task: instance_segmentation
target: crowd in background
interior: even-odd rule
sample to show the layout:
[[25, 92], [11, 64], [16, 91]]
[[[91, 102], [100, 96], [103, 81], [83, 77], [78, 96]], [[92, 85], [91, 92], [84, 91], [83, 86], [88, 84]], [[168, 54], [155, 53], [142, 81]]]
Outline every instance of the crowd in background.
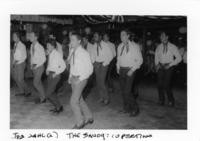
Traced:
[[[93, 123], [93, 118], [89, 109], [84, 101], [87, 97], [93, 87], [97, 86], [100, 97], [99, 102], [107, 106], [111, 101], [110, 93], [115, 93], [114, 81], [119, 79], [123, 98], [123, 108], [122, 113], [130, 113], [130, 116], [136, 116], [139, 112], [139, 107], [136, 100], [139, 94], [138, 87], [139, 82], [146, 76], [151, 75], [154, 77], [158, 75], [158, 82], [159, 104], [163, 106], [165, 102], [164, 93], [166, 91], [168, 98], [169, 106], [174, 106], [175, 102], [170, 85], [171, 77], [175, 68], [175, 73], [179, 73], [185, 85], [186, 85], [187, 73], [187, 49], [186, 44], [183, 44], [183, 39], [179, 38], [177, 40], [177, 44], [169, 42], [170, 40], [170, 35], [166, 32], [159, 32], [156, 38], [150, 38], [144, 40], [136, 35], [132, 32], [126, 29], [121, 30], [119, 34], [121, 40], [116, 40], [112, 38], [109, 32], [105, 31], [94, 31], [89, 27], [85, 27], [81, 33], [75, 29], [71, 29], [63, 33], [62, 36], [58, 36], [52, 31], [44, 36], [40, 31], [38, 32], [25, 33], [17, 31], [11, 31], [12, 35], [11, 50], [11, 86], [13, 86], [15, 81], [22, 90], [18, 95], [30, 96], [31, 92], [23, 78], [34, 78], [33, 83], [34, 86], [40, 94], [39, 98], [36, 99], [35, 103], [45, 103], [47, 98], [46, 93], [48, 93], [48, 100], [50, 100], [55, 107], [55, 109], [50, 110], [55, 113], [59, 113], [63, 111], [63, 108], [55, 94], [64, 90], [68, 82], [72, 85], [72, 95], [75, 95], [81, 98], [78, 100], [80, 105], [76, 105], [76, 97], [71, 101], [71, 105], [76, 118], [77, 118], [77, 123], [74, 128], [82, 128], [87, 124]], [[73, 46], [81, 46], [90, 56], [92, 67], [95, 70], [89, 74], [85, 72], [81, 72], [81, 76], [85, 77], [85, 79], [75, 78], [78, 76], [74, 76], [74, 71], [78, 68], [73, 68], [75, 52]], [[19, 41], [26, 50], [26, 54], [24, 59], [18, 56], [23, 63], [22, 67], [17, 68], [17, 64], [14, 60], [16, 53], [16, 45]], [[32, 51], [34, 46], [38, 46], [38, 51], [39, 56], [34, 59], [33, 54], [37, 51]], [[46, 92], [42, 86], [43, 81], [47, 79], [49, 81]], [[87, 82], [81, 85], [73, 85], [73, 83], [87, 79]], [[87, 59], [87, 55], [83, 50], [78, 50], [83, 56]], [[37, 64], [43, 64], [38, 70], [34, 72], [33, 67], [37, 68]], [[81, 115], [80, 110], [86, 111], [86, 115]], [[82, 122], [82, 116], [86, 116], [86, 121]], [[90, 68], [90, 64], [86, 62], [87, 68]], [[98, 52], [99, 48], [102, 52], [102, 54]], [[77, 95], [83, 93], [83, 96]], [[129, 93], [133, 93], [131, 97]], [[163, 54], [168, 54], [163, 56]]]

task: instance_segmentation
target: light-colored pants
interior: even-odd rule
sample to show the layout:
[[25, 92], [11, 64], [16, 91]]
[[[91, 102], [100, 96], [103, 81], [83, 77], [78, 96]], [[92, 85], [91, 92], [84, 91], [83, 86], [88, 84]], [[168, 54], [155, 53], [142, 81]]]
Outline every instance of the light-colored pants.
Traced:
[[42, 99], [46, 98], [45, 97], [44, 87], [41, 79], [42, 75], [44, 71], [44, 65], [40, 65], [42, 66], [37, 67], [39, 68], [33, 69], [34, 80], [33, 78], [33, 84], [36, 89], [39, 93], [39, 97]]
[[70, 104], [73, 112], [75, 116], [76, 122], [76, 124], [80, 124], [85, 120], [87, 120], [93, 118], [92, 114], [90, 110], [84, 100], [82, 96], [82, 92], [87, 83], [87, 80], [83, 80], [77, 83], [74, 83], [73, 81], [73, 77], [72, 80], [72, 84], [71, 82], [72, 91], [72, 95], [70, 100]]
[[29, 91], [28, 87], [25, 81], [24, 80], [24, 76], [25, 64], [26, 66], [25, 62], [22, 63], [14, 65], [13, 70], [13, 74], [14, 72], [13, 77], [20, 91], [19, 93], [28, 93]]

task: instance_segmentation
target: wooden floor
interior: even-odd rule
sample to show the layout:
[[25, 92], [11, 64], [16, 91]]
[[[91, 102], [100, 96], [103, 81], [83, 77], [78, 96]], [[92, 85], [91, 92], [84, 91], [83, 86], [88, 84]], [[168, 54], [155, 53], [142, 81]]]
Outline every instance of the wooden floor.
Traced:
[[[109, 106], [104, 106], [97, 102], [98, 98], [95, 88], [94, 87], [87, 100], [87, 102], [93, 113], [95, 122], [91, 125], [84, 127], [87, 129], [187, 129], [187, 94], [185, 89], [175, 88], [173, 89], [176, 101], [176, 108], [171, 108], [166, 106], [164, 107], [159, 106], [156, 104], [157, 100], [157, 91], [154, 84], [140, 84], [139, 90], [140, 94], [138, 100], [140, 107], [140, 114], [136, 117], [130, 117], [125, 114], [119, 114], [118, 112], [121, 108], [122, 103], [120, 94], [119, 93], [119, 88], [118, 83], [119, 82], [115, 81], [115, 92], [111, 96], [111, 102]], [[14, 96], [18, 89], [15, 87], [11, 89], [10, 102], [10, 128], [13, 129], [68, 129], [72, 128], [74, 122], [73, 120], [74, 118], [71, 110], [69, 104], [69, 100], [71, 93], [70, 87], [67, 84], [64, 92], [59, 94], [59, 98], [64, 106], [64, 112], [57, 115], [52, 115], [49, 111], [53, 106], [49, 103], [38, 105], [33, 102], [34, 95], [28, 98], [22, 97], [18, 97]]]

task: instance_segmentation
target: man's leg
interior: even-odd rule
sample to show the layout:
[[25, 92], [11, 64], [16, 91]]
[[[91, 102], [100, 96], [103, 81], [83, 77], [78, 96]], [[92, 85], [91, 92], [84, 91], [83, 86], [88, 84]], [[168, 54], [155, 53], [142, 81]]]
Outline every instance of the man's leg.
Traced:
[[120, 83], [121, 93], [123, 101], [123, 110], [124, 112], [128, 112], [129, 108], [128, 110], [128, 105], [127, 96], [125, 92], [126, 92], [126, 76], [127, 70], [126, 69], [122, 69], [121, 67], [119, 77]]
[[92, 89], [94, 84], [93, 85], [94, 81], [94, 72], [89, 78], [86, 86], [83, 91], [83, 99], [85, 100], [88, 96], [90, 94], [91, 90]]
[[60, 75], [58, 75], [54, 78], [53, 79], [52, 74], [49, 74], [48, 79], [47, 92], [46, 90], [47, 97], [51, 103], [55, 106], [56, 109], [58, 109], [62, 106], [61, 105], [57, 97], [57, 93], [55, 91], [56, 87], [59, 82], [60, 79]]
[[157, 83], [158, 87], [159, 101], [158, 103], [161, 105], [164, 105], [165, 101], [165, 96], [164, 93], [165, 95], [164, 86], [164, 78], [163, 80], [165, 73], [164, 75], [164, 70], [163, 69], [159, 69], [157, 73], [158, 85]]
[[24, 92], [28, 97], [27, 93], [28, 95], [30, 93], [30, 89], [25, 81], [24, 77], [24, 73], [26, 72], [24, 72], [26, 64], [25, 65], [25, 61], [24, 63], [20, 64], [18, 71], [18, 75], [20, 84], [22, 88], [24, 91]]
[[130, 116], [135, 116], [137, 115], [139, 111], [139, 107], [136, 101], [136, 99], [133, 94], [132, 91], [132, 87], [135, 77], [135, 72], [131, 75], [133, 76], [127, 76], [126, 74], [126, 87], [125, 92], [128, 103], [128, 108], [130, 109], [128, 109], [130, 113]]
[[75, 116], [76, 121], [76, 125], [80, 126], [81, 125], [84, 123], [84, 118], [82, 114], [81, 109], [80, 103], [81, 97], [82, 92], [87, 83], [87, 80], [84, 80], [77, 83], [72, 80], [72, 95], [70, 100], [70, 104], [73, 112]]
[[42, 66], [44, 65], [40, 66], [33, 71], [34, 75], [33, 84], [35, 88], [36, 88], [39, 93], [40, 100], [43, 101], [45, 98], [45, 94], [43, 84], [41, 80], [42, 75], [44, 71], [44, 66]]
[[81, 110], [84, 116], [84, 119], [87, 121], [93, 119], [93, 116], [89, 108], [88, 107], [88, 106], [84, 100], [82, 96], [81, 95], [80, 102]]
[[97, 91], [99, 94], [99, 98], [100, 96], [99, 101], [99, 102], [103, 102], [103, 98], [101, 94], [101, 90], [102, 92], [101, 87], [101, 73], [99, 65], [94, 65], [95, 69], [93, 70], [95, 70], [96, 80], [96, 85]]
[[165, 87], [164, 85], [168, 98], [169, 106], [174, 106], [175, 102], [172, 90], [171, 85], [171, 80], [173, 72], [173, 67], [169, 68], [169, 69], [165, 71], [165, 78], [164, 83], [165, 81]]
[[110, 97], [105, 83], [106, 81], [106, 76], [108, 68], [108, 66], [101, 66], [100, 76], [100, 80], [101, 94], [101, 98], [102, 96], [104, 100], [104, 104], [108, 104], [110, 101]]

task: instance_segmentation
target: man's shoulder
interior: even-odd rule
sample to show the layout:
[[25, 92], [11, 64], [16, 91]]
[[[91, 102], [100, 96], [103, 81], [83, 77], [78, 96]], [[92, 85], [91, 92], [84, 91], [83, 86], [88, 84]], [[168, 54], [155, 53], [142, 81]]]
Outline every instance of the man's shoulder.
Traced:
[[177, 50], [177, 46], [174, 44], [170, 42], [168, 43], [169, 45], [169, 47], [174, 49], [175, 47]]

